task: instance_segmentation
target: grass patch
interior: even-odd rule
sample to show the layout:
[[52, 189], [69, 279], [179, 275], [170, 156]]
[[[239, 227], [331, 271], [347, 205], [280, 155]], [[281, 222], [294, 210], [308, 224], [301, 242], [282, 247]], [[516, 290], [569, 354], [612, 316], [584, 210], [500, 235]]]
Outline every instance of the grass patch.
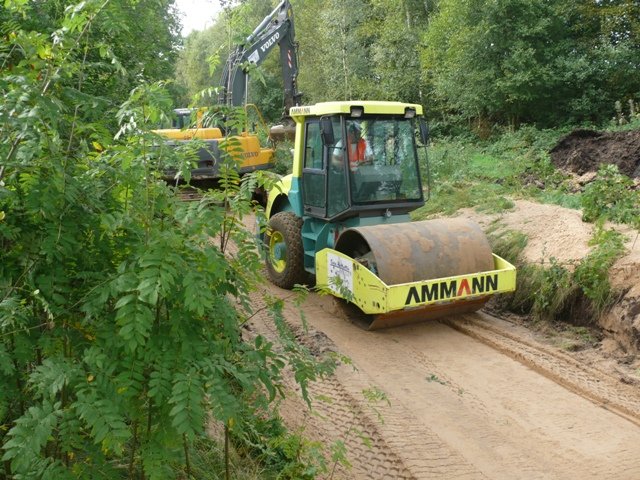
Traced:
[[505, 211], [511, 210], [515, 207], [515, 203], [511, 199], [498, 194], [494, 197], [490, 198], [490, 200], [476, 205], [476, 210], [480, 212], [487, 213], [497, 213]]
[[468, 174], [471, 178], [475, 178], [479, 180], [498, 181], [504, 181], [522, 173], [522, 166], [516, 162], [504, 161], [503, 155], [491, 155], [487, 153], [480, 153], [472, 156], [469, 165]]
[[531, 197], [540, 203], [557, 205], [566, 208], [578, 210], [582, 208], [581, 193], [573, 193], [560, 190], [562, 189], [540, 190], [535, 189], [531, 194]]
[[[253, 428], [239, 436], [229, 434], [228, 456], [225, 457], [224, 433], [220, 431], [220, 438], [215, 439], [207, 437], [197, 439], [190, 457], [191, 478], [199, 480], [220, 480], [226, 478], [252, 480], [310, 480], [328, 472], [329, 467], [323, 453], [324, 446], [318, 442], [311, 441], [305, 438], [303, 431], [289, 432], [278, 417], [268, 417], [254, 424]], [[175, 472], [179, 478], [186, 473], [181, 469]]]
[[488, 183], [474, 183], [463, 179], [452, 183], [444, 182], [433, 192], [430, 200], [422, 207], [413, 212], [413, 218], [419, 220], [429, 218], [438, 214], [452, 215], [460, 209], [470, 207], [477, 207], [482, 211], [489, 213], [494, 213], [513, 208], [515, 203], [503, 195], [504, 189], [500, 185]]
[[525, 127], [516, 132], [506, 132], [491, 143], [473, 143], [469, 141], [447, 139], [435, 142], [429, 149], [430, 169], [432, 190], [430, 199], [425, 206], [414, 213], [414, 219], [424, 219], [439, 215], [451, 215], [461, 208], [476, 207], [480, 212], [497, 213], [513, 208], [513, 198], [534, 198], [545, 203], [552, 203], [571, 208], [581, 208], [580, 200], [574, 198], [567, 181], [568, 177], [557, 170], [550, 161], [548, 151], [566, 131], [562, 130], [540, 130], [530, 127]]

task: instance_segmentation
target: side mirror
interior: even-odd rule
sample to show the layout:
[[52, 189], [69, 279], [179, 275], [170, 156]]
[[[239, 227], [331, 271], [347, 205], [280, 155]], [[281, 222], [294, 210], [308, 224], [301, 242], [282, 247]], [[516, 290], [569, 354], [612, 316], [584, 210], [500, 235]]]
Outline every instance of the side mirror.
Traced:
[[428, 127], [424, 119], [420, 118], [419, 124], [420, 128], [420, 132], [421, 140], [422, 144], [426, 146], [428, 144], [429, 138], [429, 132]]
[[327, 146], [334, 145], [335, 141], [333, 130], [333, 123], [329, 117], [322, 117], [320, 120], [321, 137], [323, 145]]

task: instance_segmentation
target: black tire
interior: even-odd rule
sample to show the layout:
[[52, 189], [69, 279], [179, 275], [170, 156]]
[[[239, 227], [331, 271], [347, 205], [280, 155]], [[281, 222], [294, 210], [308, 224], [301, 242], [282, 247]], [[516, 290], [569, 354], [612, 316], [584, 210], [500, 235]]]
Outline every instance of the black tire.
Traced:
[[[304, 268], [304, 254], [302, 242], [302, 219], [291, 212], [279, 212], [269, 219], [269, 227], [265, 235], [265, 243], [267, 252], [266, 265], [268, 275], [271, 282], [282, 288], [291, 289], [297, 284], [307, 283], [308, 276]], [[271, 247], [275, 247], [278, 251], [271, 252]]]

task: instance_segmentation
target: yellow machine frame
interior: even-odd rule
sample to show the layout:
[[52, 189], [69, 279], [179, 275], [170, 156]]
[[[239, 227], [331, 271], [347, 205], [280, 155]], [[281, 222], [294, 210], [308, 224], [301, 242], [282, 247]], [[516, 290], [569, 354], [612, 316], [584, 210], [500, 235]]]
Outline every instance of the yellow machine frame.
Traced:
[[497, 255], [493, 254], [495, 269], [490, 271], [447, 277], [394, 285], [387, 285], [371, 271], [350, 257], [327, 247], [316, 254], [317, 284], [328, 288], [332, 294], [356, 304], [365, 314], [382, 314], [455, 301], [476, 299], [499, 293], [509, 292], [516, 289], [516, 270], [514, 266]]

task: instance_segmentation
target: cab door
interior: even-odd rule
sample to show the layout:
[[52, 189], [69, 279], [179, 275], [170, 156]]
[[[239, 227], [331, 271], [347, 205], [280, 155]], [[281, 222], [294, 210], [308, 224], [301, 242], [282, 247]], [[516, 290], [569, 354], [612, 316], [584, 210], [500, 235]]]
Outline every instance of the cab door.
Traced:
[[[342, 147], [344, 134], [343, 119], [340, 115], [335, 117], [311, 118], [306, 121], [305, 130], [304, 159], [302, 179], [303, 201], [305, 214], [316, 218], [331, 219], [339, 215], [349, 208], [349, 177], [348, 162], [346, 162], [346, 150]], [[331, 144], [322, 138], [322, 124], [323, 120], [333, 132]]]

